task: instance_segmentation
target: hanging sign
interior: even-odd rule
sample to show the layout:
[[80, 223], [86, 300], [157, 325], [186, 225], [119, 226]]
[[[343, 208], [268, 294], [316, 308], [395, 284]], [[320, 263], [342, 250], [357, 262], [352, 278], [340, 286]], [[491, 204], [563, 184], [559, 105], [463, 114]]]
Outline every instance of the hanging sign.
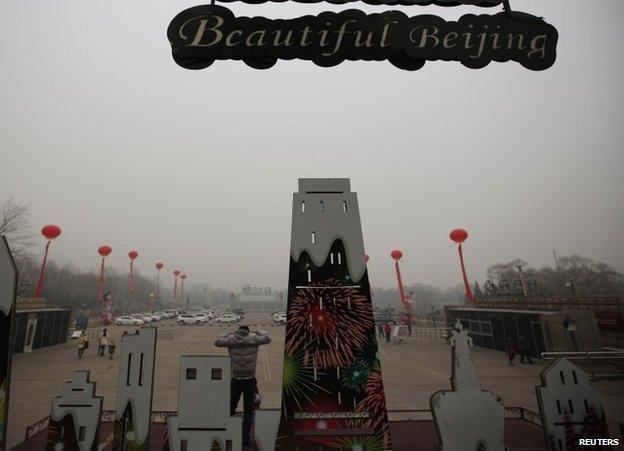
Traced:
[[217, 60], [242, 60], [251, 67], [259, 69], [271, 68], [279, 59], [298, 59], [309, 60], [320, 66], [328, 67], [337, 65], [346, 60], [385, 60], [402, 69], [415, 70], [422, 68], [427, 60], [459, 61], [464, 66], [476, 69], [485, 67], [492, 61], [516, 61], [529, 70], [546, 70], [555, 63], [558, 34], [555, 28], [541, 19], [515, 11], [512, 15], [503, 12], [493, 15], [464, 15], [457, 21], [447, 21], [434, 15], [422, 15], [410, 17], [399, 11], [389, 11], [368, 15], [361, 11], [352, 9], [339, 12], [324, 12], [315, 17], [310, 15], [292, 19], [270, 19], [262, 17], [235, 17], [229, 9], [214, 4], [189, 8], [177, 15], [169, 25], [168, 34], [174, 59], [180, 66], [189, 69], [204, 69]]
[[[502, 0], [293, 0], [302, 3], [318, 3], [324, 1], [334, 4], [344, 4], [356, 1], [362, 1], [365, 3], [373, 5], [397, 5], [412, 6], [416, 5], [423, 6], [433, 5], [444, 6], [450, 6], [469, 5], [483, 7], [489, 7], [499, 5], [504, 2]], [[241, 0], [246, 3], [255, 4], [259, 4], [269, 2], [284, 2], [288, 0]], [[239, 0], [220, 0], [227, 2], [234, 2]]]

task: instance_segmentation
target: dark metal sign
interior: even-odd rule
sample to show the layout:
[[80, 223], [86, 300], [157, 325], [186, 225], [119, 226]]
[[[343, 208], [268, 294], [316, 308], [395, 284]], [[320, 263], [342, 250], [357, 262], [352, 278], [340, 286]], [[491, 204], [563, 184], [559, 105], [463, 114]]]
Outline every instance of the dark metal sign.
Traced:
[[310, 15], [292, 19], [270, 19], [262, 17], [237, 17], [227, 8], [214, 5], [192, 7], [177, 15], [169, 25], [168, 36], [175, 61], [186, 69], [200, 69], [208, 67], [216, 60], [242, 60], [249, 66], [259, 69], [271, 68], [279, 59], [298, 59], [309, 60], [320, 66], [330, 67], [347, 60], [387, 60], [398, 68], [409, 70], [418, 70], [429, 60], [457, 61], [467, 67], [476, 69], [485, 67], [492, 61], [516, 61], [529, 70], [546, 70], [555, 63], [558, 34], [555, 28], [541, 19], [522, 13], [509, 14], [504, 12], [493, 15], [464, 15], [457, 21], [446, 21], [438, 16], [424, 15], [409, 17], [399, 11], [389, 11], [368, 15], [361, 11], [350, 9], [338, 13], [324, 12], [315, 17]]
[[[501, 0], [293, 0], [302, 3], [317, 3], [325, 1], [334, 4], [345, 4], [350, 2], [361, 1], [368, 4], [375, 5], [381, 5], [426, 6], [430, 5], [449, 6], [470, 5], [484, 7], [489, 7], [499, 5], [504, 2]], [[242, 0], [243, 2], [253, 4], [259, 4], [269, 2], [284, 2], [289, 0]], [[220, 0], [227, 2], [234, 2], [240, 0]]]

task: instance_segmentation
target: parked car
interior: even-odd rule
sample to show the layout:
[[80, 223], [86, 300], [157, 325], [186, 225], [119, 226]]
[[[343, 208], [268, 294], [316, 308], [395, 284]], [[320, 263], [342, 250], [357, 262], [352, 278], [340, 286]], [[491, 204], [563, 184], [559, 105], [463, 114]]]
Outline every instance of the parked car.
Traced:
[[180, 314], [177, 319], [177, 323], [180, 325], [198, 325], [202, 324], [202, 320], [193, 314]]
[[287, 317], [286, 313], [279, 313], [273, 316], [274, 323], [280, 325], [286, 324], [287, 318]]
[[115, 324], [118, 325], [143, 325], [144, 321], [138, 318], [137, 318], [130, 316], [122, 316], [115, 319]]
[[150, 323], [154, 320], [153, 319], [145, 315], [136, 313], [138, 314], [135, 314], [129, 315], [133, 318], [141, 320], [145, 323]]
[[206, 323], [209, 322], [210, 318], [206, 313], [195, 313], [194, 316], [200, 319], [202, 323]]
[[241, 318], [236, 315], [232, 314], [225, 314], [220, 316], [215, 319], [214, 320], [215, 323], [234, 323], [239, 322]]

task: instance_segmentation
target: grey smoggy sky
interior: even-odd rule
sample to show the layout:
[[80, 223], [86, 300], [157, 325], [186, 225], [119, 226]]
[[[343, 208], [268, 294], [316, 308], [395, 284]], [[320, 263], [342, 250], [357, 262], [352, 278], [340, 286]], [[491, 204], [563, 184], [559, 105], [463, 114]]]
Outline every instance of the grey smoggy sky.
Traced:
[[[483, 281], [487, 265], [520, 257], [533, 266], [553, 265], [552, 248], [560, 255], [575, 253], [607, 262], [623, 272], [624, 110], [621, 25], [624, 15], [622, 0], [514, 0], [512, 7], [543, 17], [559, 29], [558, 60], [550, 70], [532, 73], [514, 62], [490, 64], [486, 69], [470, 70], [455, 62], [429, 62], [417, 72], [401, 71], [387, 62], [346, 62], [333, 68], [320, 68], [307, 61], [280, 61], [271, 70], [255, 71], [239, 61], [221, 61], [197, 73], [182, 69], [172, 59], [165, 31], [173, 16], [196, 2], [163, 0], [89, 2], [4, 0], [0, 6], [0, 199], [11, 196], [30, 205], [33, 226], [55, 223], [63, 227], [63, 235], [52, 245], [51, 258], [95, 270], [98, 245], [109, 244], [113, 249], [109, 262], [120, 269], [128, 266], [128, 250], [138, 250], [137, 268], [152, 275], [157, 259], [165, 262], [164, 280], [172, 281], [171, 271], [178, 268], [188, 274], [188, 281], [235, 289], [244, 283], [282, 287], [287, 285], [292, 194], [300, 177], [347, 177], [358, 194], [371, 283], [376, 286], [394, 286], [395, 280], [389, 253], [394, 247], [403, 250], [402, 270], [406, 281], [448, 285], [461, 283], [457, 252], [447, 236], [454, 227], [465, 227], [470, 234], [464, 250], [470, 279]], [[235, 14], [285, 18], [353, 7], [372, 13], [394, 8], [386, 6], [287, 3], [257, 5], [229, 4]], [[435, 14], [454, 20], [464, 13], [496, 13], [500, 8], [397, 7], [410, 15]]]

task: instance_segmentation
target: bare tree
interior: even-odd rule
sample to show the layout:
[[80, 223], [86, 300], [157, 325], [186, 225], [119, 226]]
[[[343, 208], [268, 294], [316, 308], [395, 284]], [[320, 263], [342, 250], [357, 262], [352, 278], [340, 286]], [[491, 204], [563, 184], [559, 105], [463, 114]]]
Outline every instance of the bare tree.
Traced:
[[12, 198], [8, 198], [0, 207], [0, 235], [6, 236], [12, 252], [17, 256], [22, 256], [33, 246], [36, 235], [33, 231], [29, 221], [29, 210], [27, 205], [22, 203], [17, 202]]

